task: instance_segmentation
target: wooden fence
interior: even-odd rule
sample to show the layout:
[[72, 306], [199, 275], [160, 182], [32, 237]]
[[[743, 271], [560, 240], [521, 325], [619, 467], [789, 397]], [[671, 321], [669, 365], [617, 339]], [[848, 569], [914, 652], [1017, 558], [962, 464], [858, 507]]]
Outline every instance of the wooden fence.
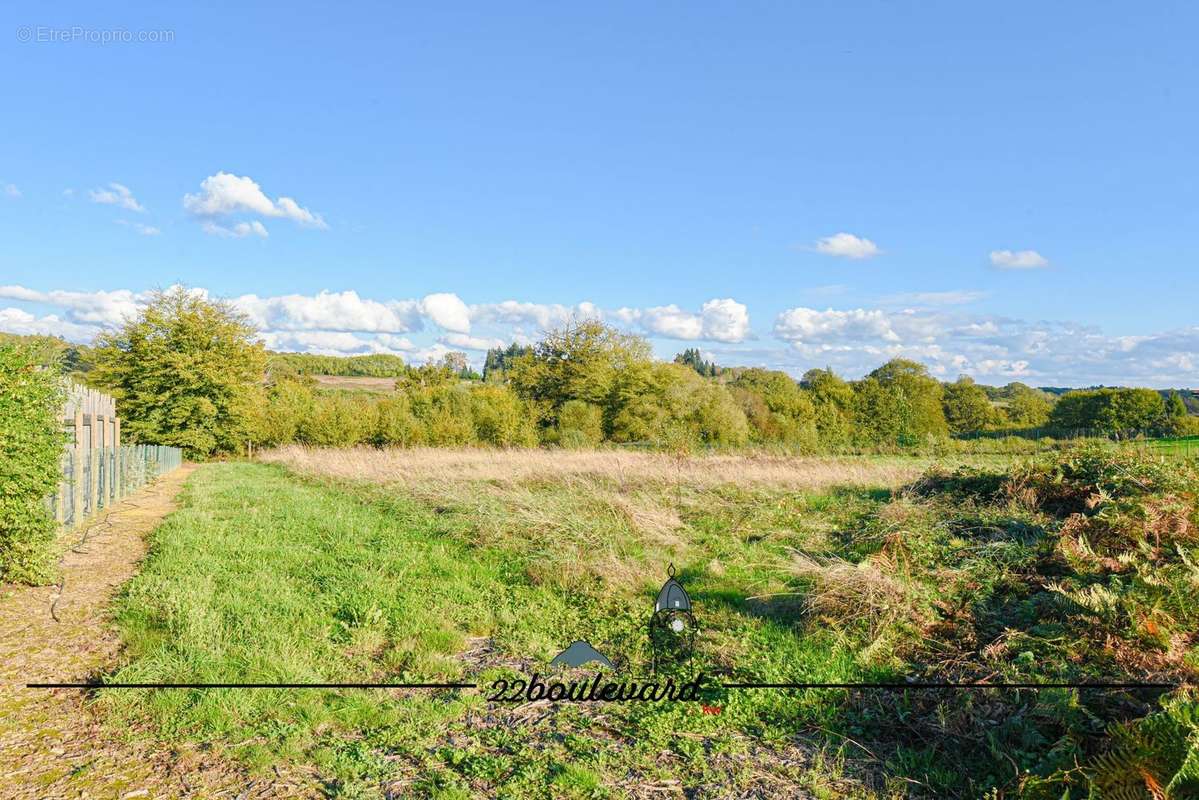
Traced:
[[183, 460], [180, 448], [151, 445], [121, 445], [121, 422], [115, 411], [115, 403], [112, 397], [71, 383], [61, 414], [69, 436], [61, 457], [61, 475], [57, 491], [49, 498], [56, 520], [66, 529], [78, 527], [95, 515], [119, 502], [125, 495], [157, 477], [180, 466]]

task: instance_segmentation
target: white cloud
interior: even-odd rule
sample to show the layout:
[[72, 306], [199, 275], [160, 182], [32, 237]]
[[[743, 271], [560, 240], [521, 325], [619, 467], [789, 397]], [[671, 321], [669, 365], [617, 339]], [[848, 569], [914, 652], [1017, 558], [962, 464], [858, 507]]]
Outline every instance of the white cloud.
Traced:
[[1035, 250], [1022, 250], [1018, 251], [1006, 250], [996, 250], [990, 252], [990, 261], [993, 266], [1002, 269], [1032, 269], [1045, 268], [1049, 266], [1049, 261]]
[[874, 242], [868, 239], [844, 232], [840, 232], [831, 236], [820, 238], [814, 245], [814, 249], [819, 252], [828, 255], [853, 259], [864, 259], [876, 256], [882, 252]]
[[[196, 194], [186, 194], [182, 200], [184, 209], [194, 216], [211, 223], [213, 219], [238, 214], [247, 214], [270, 218], [286, 218], [307, 226], [323, 229], [328, 227], [321, 216], [300, 205], [291, 197], [280, 197], [274, 200], [267, 196], [256, 182], [248, 176], [239, 176], [221, 171], [201, 181], [201, 191]], [[253, 234], [266, 231], [259, 222], [255, 220]], [[205, 228], [207, 232], [223, 235], [218, 231], [230, 229], [212, 225], [216, 230]]]
[[589, 302], [582, 302], [574, 306], [527, 303], [511, 300], [500, 303], [470, 306], [471, 319], [481, 323], [530, 324], [543, 331], [573, 322], [591, 319], [599, 320], [659, 337], [684, 340], [708, 340], [737, 343], [750, 335], [747, 307], [730, 298], [705, 301], [699, 312], [688, 311], [674, 304], [641, 309], [628, 307], [604, 310]]
[[38, 317], [24, 310], [12, 307], [0, 308], [0, 331], [24, 335], [37, 335], [60, 336], [70, 340], [80, 342], [89, 341], [101, 330], [98, 326], [78, 324], [64, 320], [55, 315], [49, 315]]
[[161, 230], [157, 227], [141, 223], [128, 221], [122, 219], [118, 219], [114, 221], [120, 225], [128, 227], [134, 230], [144, 236], [155, 236], [160, 234]]
[[458, 333], [469, 333], [471, 329], [471, 316], [470, 311], [466, 305], [455, 293], [435, 293], [425, 296], [421, 302], [421, 311], [436, 324], [446, 330]]
[[559, 327], [573, 321], [602, 318], [603, 314], [594, 304], [585, 301], [573, 306], [557, 304], [542, 304], [512, 300], [508, 300], [499, 303], [472, 305], [470, 310], [471, 320], [486, 323], [521, 324], [533, 325], [542, 330]]
[[71, 321], [90, 325], [113, 326], [121, 324], [126, 318], [135, 315], [146, 297], [146, 293], [136, 294], [128, 290], [83, 292], [58, 290], [43, 292], [20, 286], [0, 286], [0, 298], [9, 299], [54, 306], [66, 310]]
[[10, 198], [17, 199], [22, 198], [22, 193], [18, 187], [15, 184], [9, 183], [4, 186], [4, 194]]
[[362, 298], [353, 290], [340, 292], [323, 291], [315, 295], [294, 294], [263, 298], [253, 294], [245, 295], [231, 299], [232, 304], [262, 330], [292, 331], [311, 330], [401, 333], [419, 329], [421, 325], [419, 303], [410, 300], [381, 302]]
[[101, 204], [114, 205], [131, 211], [144, 212], [145, 208], [137, 201], [129, 188], [122, 184], [115, 182], [110, 182], [107, 189], [94, 189], [89, 191], [89, 195], [92, 202]]
[[495, 348], [502, 348], [506, 346], [506, 342], [502, 339], [472, 336], [458, 333], [451, 333], [441, 337], [438, 341], [448, 346], [468, 350], [483, 351]]
[[709, 300], [702, 305], [701, 314], [703, 321], [703, 338], [723, 342], [740, 342], [749, 336], [750, 324], [747, 307], [731, 298]]
[[778, 362], [797, 374], [809, 368], [829, 365], [855, 378], [893, 357], [907, 357], [926, 363], [935, 376], [950, 378], [964, 372], [982, 380], [1028, 379], [1047, 385], [1134, 384], [1164, 387], [1193, 384], [1193, 372], [1185, 366], [1199, 361], [1199, 326], [1143, 336], [1106, 336], [1099, 329], [1071, 322], [1034, 322], [996, 316], [952, 313], [943, 310], [821, 309], [790, 308], [776, 318], [774, 336], [790, 344], [790, 352]]
[[266, 238], [270, 235], [264, 225], [256, 220], [246, 222], [240, 222], [230, 226], [223, 226], [211, 221], [203, 221], [201, 228], [206, 233], [224, 238], [244, 238], [252, 235], [262, 238]]

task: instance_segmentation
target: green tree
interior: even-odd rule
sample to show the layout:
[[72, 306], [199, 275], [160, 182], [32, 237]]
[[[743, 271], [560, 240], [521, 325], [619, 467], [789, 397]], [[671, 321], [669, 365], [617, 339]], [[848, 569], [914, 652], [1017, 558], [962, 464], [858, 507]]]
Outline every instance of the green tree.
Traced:
[[623, 333], [598, 321], [585, 321], [550, 332], [527, 353], [516, 358], [510, 365], [508, 374], [511, 385], [521, 397], [532, 404], [543, 425], [554, 426], [561, 406], [573, 398], [604, 407], [608, 427], [629, 399], [647, 389], [653, 366], [648, 343], [643, 338]]
[[1175, 390], [1171, 390], [1165, 405], [1166, 423], [1170, 433], [1175, 434], [1186, 433], [1189, 429], [1188, 420], [1189, 414], [1182, 396]]
[[1160, 394], [1153, 390], [1140, 388], [1100, 388], [1102, 389], [1070, 391], [1060, 397], [1050, 417], [1049, 425], [1062, 431], [1094, 430], [1106, 434], [1125, 434], [1162, 428], [1166, 422], [1166, 406]]
[[971, 433], [984, 430], [996, 421], [997, 416], [985, 390], [979, 386], [969, 376], [961, 376], [957, 381], [943, 386], [942, 406], [945, 418], [952, 433], [956, 434]]
[[62, 395], [58, 366], [52, 359], [46, 364], [46, 353], [35, 344], [0, 341], [0, 581], [38, 583], [50, 579], [55, 524], [45, 505], [45, 498], [52, 493], [58, 481], [64, 436], [61, 423]]
[[854, 421], [855, 393], [852, 386], [833, 372], [831, 368], [810, 370], [804, 374], [801, 385], [808, 393], [814, 405], [814, 420], [819, 440], [824, 447], [835, 450], [848, 447], [854, 439]]
[[111, 393], [116, 398], [123, 432], [134, 441], [182, 447], [192, 457], [235, 451], [245, 440], [247, 416], [254, 388], [263, 378], [266, 353], [247, 320], [226, 303], [208, 300], [179, 286], [168, 291], [156, 293], [138, 315], [116, 331], [99, 335], [92, 355], [94, 367], [88, 375], [90, 383]]
[[853, 430], [854, 437], [859, 443], [867, 445], [881, 445], [889, 447], [914, 445], [919, 439], [915, 422], [915, 410], [902, 385], [894, 382], [884, 383], [873, 377], [868, 377], [854, 384], [854, 419], [856, 424]]
[[1046, 425], [1054, 406], [1054, 399], [1046, 393], [1019, 382], [1013, 382], [1001, 389], [1001, 395], [1005, 400], [1004, 412], [1010, 424], [1017, 427], [1036, 428]]
[[868, 377], [874, 379], [884, 388], [900, 390], [910, 410], [908, 432], [916, 437], [923, 438], [930, 435], [940, 437], [947, 435], [948, 427], [942, 406], [943, 386], [930, 376], [925, 365], [907, 359], [895, 358], [871, 372]]

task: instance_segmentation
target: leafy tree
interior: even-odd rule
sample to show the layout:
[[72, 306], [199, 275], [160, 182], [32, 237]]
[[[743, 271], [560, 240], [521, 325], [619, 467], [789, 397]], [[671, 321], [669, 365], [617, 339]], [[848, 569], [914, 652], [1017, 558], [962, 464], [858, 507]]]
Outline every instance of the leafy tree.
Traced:
[[495, 380], [501, 378], [514, 360], [519, 357], [532, 352], [533, 347], [525, 345], [520, 345], [514, 342], [506, 348], [493, 348], [488, 350], [485, 359], [483, 373], [483, 380]]
[[123, 432], [135, 441], [180, 446], [192, 457], [234, 451], [245, 439], [248, 408], [255, 386], [262, 380], [266, 355], [250, 324], [226, 303], [208, 300], [179, 286], [165, 292], [156, 292], [143, 311], [116, 331], [99, 335], [93, 352], [94, 366], [88, 381], [115, 396]]
[[528, 353], [517, 357], [509, 367], [509, 381], [519, 395], [534, 405], [543, 424], [551, 426], [556, 423], [559, 409], [569, 400], [578, 399], [603, 407], [609, 426], [629, 395], [644, 391], [653, 368], [648, 344], [643, 338], [623, 333], [598, 321], [585, 321], [552, 331]]
[[0, 341], [0, 581], [38, 583], [50, 579], [55, 526], [44, 502], [58, 482], [64, 437], [61, 423], [62, 387], [53, 357], [46, 364], [46, 352], [35, 343]]
[[1060, 397], [1050, 417], [1050, 425], [1060, 430], [1067, 431], [1091, 429], [1108, 434], [1122, 434], [1164, 427], [1166, 420], [1166, 407], [1161, 395], [1151, 389], [1131, 388], [1101, 388], [1103, 389], [1070, 391]]
[[918, 442], [917, 427], [915, 423], [915, 410], [902, 385], [894, 382], [884, 383], [873, 376], [854, 383], [854, 419], [856, 424], [853, 430], [854, 438], [860, 443], [869, 445], [908, 446]]
[[1175, 421], [1185, 418], [1188, 414], [1187, 408], [1181, 396], [1176, 390], [1172, 390], [1166, 402], [1166, 415], [1170, 420]]
[[997, 415], [984, 389], [977, 385], [969, 376], [961, 376], [955, 383], [947, 384], [943, 387], [942, 408], [950, 430], [954, 434], [972, 433], [984, 430], [996, 421]]
[[783, 372], [752, 368], [740, 372], [730, 385], [750, 423], [754, 440], [761, 442], [776, 442], [811, 449], [815, 447], [817, 437], [816, 408], [808, 392], [804, 391], [791, 377]]
[[1006, 402], [1004, 412], [1009, 423], [1017, 427], [1037, 428], [1046, 425], [1054, 406], [1054, 399], [1046, 393], [1019, 382], [1013, 382], [1001, 389], [1001, 396]]
[[922, 438], [928, 435], [943, 437], [949, 432], [942, 405], [943, 386], [928, 374], [927, 367], [911, 360], [895, 358], [871, 372], [868, 377], [874, 379], [884, 388], [901, 390], [910, 412], [908, 430], [912, 435]]
[[809, 370], [803, 377], [801, 385], [807, 392], [814, 405], [814, 420], [819, 440], [825, 447], [837, 449], [849, 446], [854, 437], [854, 421], [855, 393], [852, 386], [834, 373], [830, 368]]

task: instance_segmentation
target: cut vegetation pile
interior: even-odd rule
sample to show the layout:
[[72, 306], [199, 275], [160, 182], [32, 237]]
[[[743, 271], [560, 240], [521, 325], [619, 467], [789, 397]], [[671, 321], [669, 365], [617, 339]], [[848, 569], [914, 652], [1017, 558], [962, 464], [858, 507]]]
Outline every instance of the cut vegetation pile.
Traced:
[[[104, 702], [116, 715], [170, 740], [206, 742], [264, 769], [281, 758], [314, 770], [337, 796], [553, 797], [1188, 797], [1196, 793], [1196, 634], [1199, 630], [1199, 484], [1193, 463], [1161, 463], [1111, 451], [1080, 451], [1005, 469], [881, 459], [684, 458], [622, 452], [287, 450], [267, 455], [281, 465], [215, 464], [198, 471], [184, 507], [159, 530], [145, 568], [123, 594], [119, 617], [129, 649], [119, 679], [174, 681], [471, 680], [486, 689], [494, 679], [541, 671], [558, 649], [584, 638], [635, 678], [649, 669], [644, 627], [669, 562], [692, 596], [700, 626], [694, 668], [707, 676], [703, 702], [722, 711], [713, 716], [688, 703], [515, 706], [485, 702], [482, 692], [176, 692], [112, 694]], [[728, 690], [722, 682], [907, 682], [1161, 682], [1167, 688], [928, 691]]]

